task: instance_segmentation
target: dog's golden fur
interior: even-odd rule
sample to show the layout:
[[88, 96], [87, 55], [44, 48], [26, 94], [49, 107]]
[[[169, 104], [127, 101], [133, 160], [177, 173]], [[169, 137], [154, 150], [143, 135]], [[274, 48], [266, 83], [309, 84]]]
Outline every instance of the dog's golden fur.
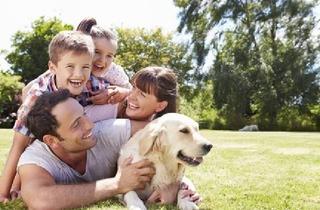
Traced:
[[[202, 161], [202, 156], [206, 155], [210, 150], [212, 146], [199, 132], [198, 124], [190, 118], [180, 114], [174, 113], [169, 113], [149, 123], [146, 127], [135, 134], [122, 149], [120, 154], [119, 163], [120, 165], [123, 160], [131, 155], [133, 156], [133, 162], [146, 158], [153, 162], [156, 172], [150, 184], [143, 191], [131, 192], [128, 193], [123, 197], [129, 209], [146, 209], [143, 203], [140, 199], [145, 200], [156, 189], [182, 180], [184, 173], [185, 166], [192, 165], [199, 165]], [[180, 209], [196, 209], [197, 207], [194, 203], [180, 198], [178, 192], [178, 205]]]

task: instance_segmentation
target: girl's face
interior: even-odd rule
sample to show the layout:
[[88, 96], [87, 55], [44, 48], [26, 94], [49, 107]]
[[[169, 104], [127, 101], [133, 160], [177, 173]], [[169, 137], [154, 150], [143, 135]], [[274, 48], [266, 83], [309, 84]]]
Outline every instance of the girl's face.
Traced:
[[105, 38], [96, 38], [92, 41], [94, 41], [95, 47], [95, 55], [93, 61], [92, 74], [99, 77], [100, 76], [104, 76], [105, 72], [106, 73], [114, 59], [115, 53], [116, 55], [117, 46], [115, 41], [113, 40], [108, 40]]
[[146, 93], [142, 91], [136, 87], [133, 87], [132, 91], [128, 97], [127, 102], [126, 114], [130, 119], [137, 120], [151, 120], [154, 114], [163, 110], [167, 105], [167, 101], [158, 102], [157, 98], [155, 95]]

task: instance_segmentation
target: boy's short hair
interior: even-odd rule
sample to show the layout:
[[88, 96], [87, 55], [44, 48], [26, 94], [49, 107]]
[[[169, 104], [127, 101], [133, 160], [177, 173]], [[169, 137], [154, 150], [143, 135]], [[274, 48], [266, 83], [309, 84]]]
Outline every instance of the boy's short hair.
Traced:
[[94, 49], [95, 49], [93, 40], [90, 36], [78, 31], [61, 31], [52, 39], [49, 45], [49, 58], [52, 63], [57, 64], [61, 57], [62, 56], [67, 52], [71, 51], [75, 53], [82, 54], [82, 53], [89, 54], [93, 59], [94, 53]]

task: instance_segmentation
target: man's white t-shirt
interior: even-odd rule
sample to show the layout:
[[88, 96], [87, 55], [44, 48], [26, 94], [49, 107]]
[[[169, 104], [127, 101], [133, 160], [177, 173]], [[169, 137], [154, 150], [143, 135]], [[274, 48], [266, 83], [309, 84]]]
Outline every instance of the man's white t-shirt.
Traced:
[[62, 184], [67, 184], [96, 181], [100, 179], [112, 177], [115, 175], [117, 168], [117, 161], [121, 147], [129, 140], [131, 132], [131, 127], [130, 120], [126, 119], [113, 119], [109, 120], [106, 120], [95, 123], [95, 126], [93, 130], [93, 134], [97, 140], [97, 144], [87, 151], [87, 157], [86, 170], [84, 174], [80, 174], [58, 158], [52, 152], [46, 144], [36, 139], [30, 146], [28, 146], [21, 156], [18, 163], [18, 167], [28, 164], [34, 164], [43, 168], [51, 174], [57, 183]]

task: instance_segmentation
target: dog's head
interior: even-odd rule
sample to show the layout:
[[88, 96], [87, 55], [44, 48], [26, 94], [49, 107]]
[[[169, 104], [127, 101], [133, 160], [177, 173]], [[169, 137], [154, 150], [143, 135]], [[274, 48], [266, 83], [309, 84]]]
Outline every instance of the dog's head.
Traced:
[[200, 164], [203, 159], [202, 157], [208, 153], [212, 149], [212, 144], [202, 136], [199, 132], [199, 128], [198, 123], [186, 116], [181, 114], [174, 113], [170, 113], [164, 115], [148, 124], [143, 130], [144, 135], [143, 135], [139, 146], [140, 154], [144, 156], [151, 152], [157, 152], [164, 153], [163, 155], [168, 155], [172, 157], [172, 160], [176, 160], [177, 162], [185, 165], [196, 166]]

